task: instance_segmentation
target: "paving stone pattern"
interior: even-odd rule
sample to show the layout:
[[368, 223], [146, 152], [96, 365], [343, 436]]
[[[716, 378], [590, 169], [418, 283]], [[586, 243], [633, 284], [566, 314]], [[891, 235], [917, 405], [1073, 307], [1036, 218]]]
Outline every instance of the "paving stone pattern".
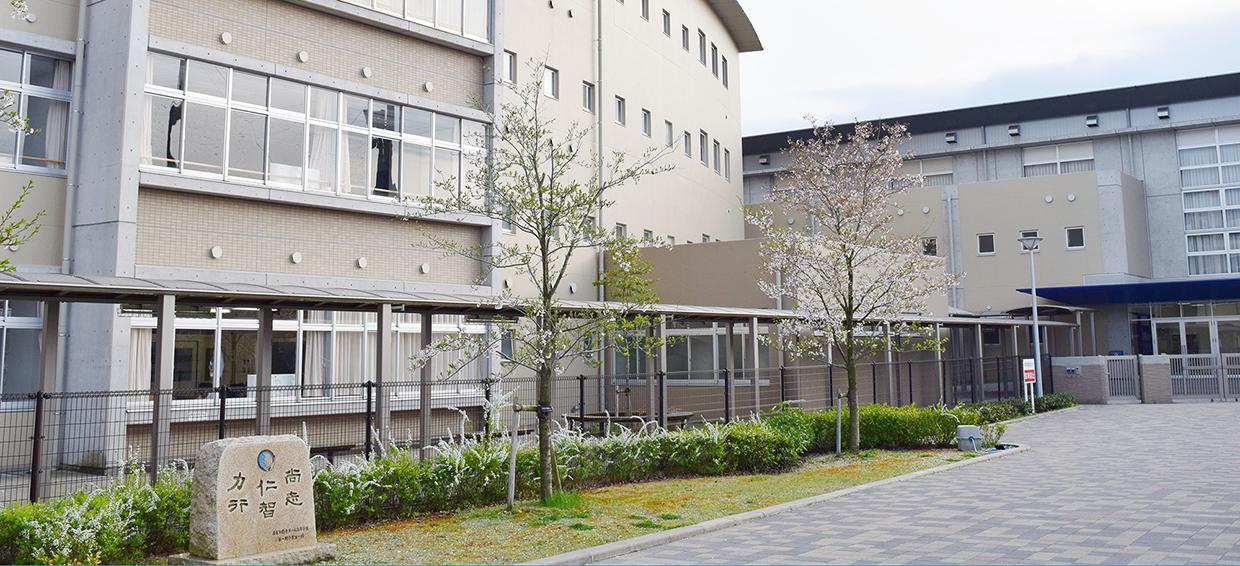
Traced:
[[609, 564], [843, 564], [866, 563], [903, 564], [1043, 564], [1238, 564], [1240, 556], [1240, 402], [1089, 406], [1081, 410], [1012, 424], [1004, 440], [1032, 446], [1031, 451], [862, 492], [746, 524], [614, 558]]

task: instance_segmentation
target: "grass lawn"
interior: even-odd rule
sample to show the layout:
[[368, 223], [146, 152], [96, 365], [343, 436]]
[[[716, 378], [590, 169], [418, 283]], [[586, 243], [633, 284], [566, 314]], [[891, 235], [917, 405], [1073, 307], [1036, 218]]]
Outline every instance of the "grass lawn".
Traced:
[[859, 457], [827, 455], [814, 456], [785, 473], [662, 480], [613, 486], [561, 495], [551, 508], [539, 506], [533, 501], [518, 502], [518, 509], [509, 514], [502, 505], [395, 522], [362, 526], [319, 534], [318, 541], [339, 544], [342, 564], [511, 564], [699, 522], [816, 495], [957, 461], [965, 456], [954, 450], [918, 450], [914, 451], [866, 451]]

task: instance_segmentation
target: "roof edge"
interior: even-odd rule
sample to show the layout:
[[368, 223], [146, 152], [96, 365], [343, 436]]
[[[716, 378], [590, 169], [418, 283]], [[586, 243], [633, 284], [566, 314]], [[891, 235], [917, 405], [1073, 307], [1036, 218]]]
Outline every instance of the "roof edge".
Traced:
[[762, 51], [763, 47], [759, 37], [752, 23], [737, 0], [706, 0], [722, 22], [737, 46], [739, 52], [744, 53]]

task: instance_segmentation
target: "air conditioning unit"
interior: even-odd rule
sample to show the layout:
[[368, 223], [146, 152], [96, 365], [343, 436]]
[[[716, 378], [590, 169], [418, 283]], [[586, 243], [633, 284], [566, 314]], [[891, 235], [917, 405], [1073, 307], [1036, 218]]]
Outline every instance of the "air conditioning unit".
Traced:
[[1170, 116], [1169, 107], [1157, 107], [1157, 117], [1160, 119], [1169, 119]]
[[769, 165], [770, 162], [769, 155], [760, 155], [757, 159], [758, 165]]
[[945, 133], [945, 139], [946, 143], [952, 144], [957, 143], [957, 136], [956, 132]]
[[1089, 127], [1098, 127], [1098, 115], [1088, 115], [1085, 120], [1086, 126]]
[[1011, 136], [1020, 136], [1020, 125], [1009, 125], [1008, 128], [1008, 134]]

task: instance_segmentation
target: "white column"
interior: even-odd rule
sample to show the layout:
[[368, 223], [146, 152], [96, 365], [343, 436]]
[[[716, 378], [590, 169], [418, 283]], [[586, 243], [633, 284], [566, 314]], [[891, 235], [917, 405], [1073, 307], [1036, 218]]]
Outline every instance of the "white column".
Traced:
[[384, 387], [393, 383], [393, 359], [394, 355], [392, 325], [393, 319], [392, 304], [384, 303], [377, 306], [376, 347], [376, 360], [374, 409], [377, 420], [376, 426], [379, 432], [379, 446], [385, 446], [391, 441], [390, 434], [390, 405], [387, 401], [392, 394]]
[[259, 325], [256, 349], [256, 384], [258, 388], [255, 397], [255, 435], [270, 435], [271, 404], [272, 394], [270, 389], [272, 382], [272, 352], [274, 309], [263, 307], [259, 309]]
[[153, 403], [151, 435], [151, 459], [149, 471], [152, 481], [156, 480], [159, 469], [168, 463], [170, 452], [170, 395], [164, 392], [173, 389], [173, 379], [175, 339], [175, 295], [162, 295], [158, 297], [155, 309], [157, 327], [154, 348], [154, 378], [150, 384]]

